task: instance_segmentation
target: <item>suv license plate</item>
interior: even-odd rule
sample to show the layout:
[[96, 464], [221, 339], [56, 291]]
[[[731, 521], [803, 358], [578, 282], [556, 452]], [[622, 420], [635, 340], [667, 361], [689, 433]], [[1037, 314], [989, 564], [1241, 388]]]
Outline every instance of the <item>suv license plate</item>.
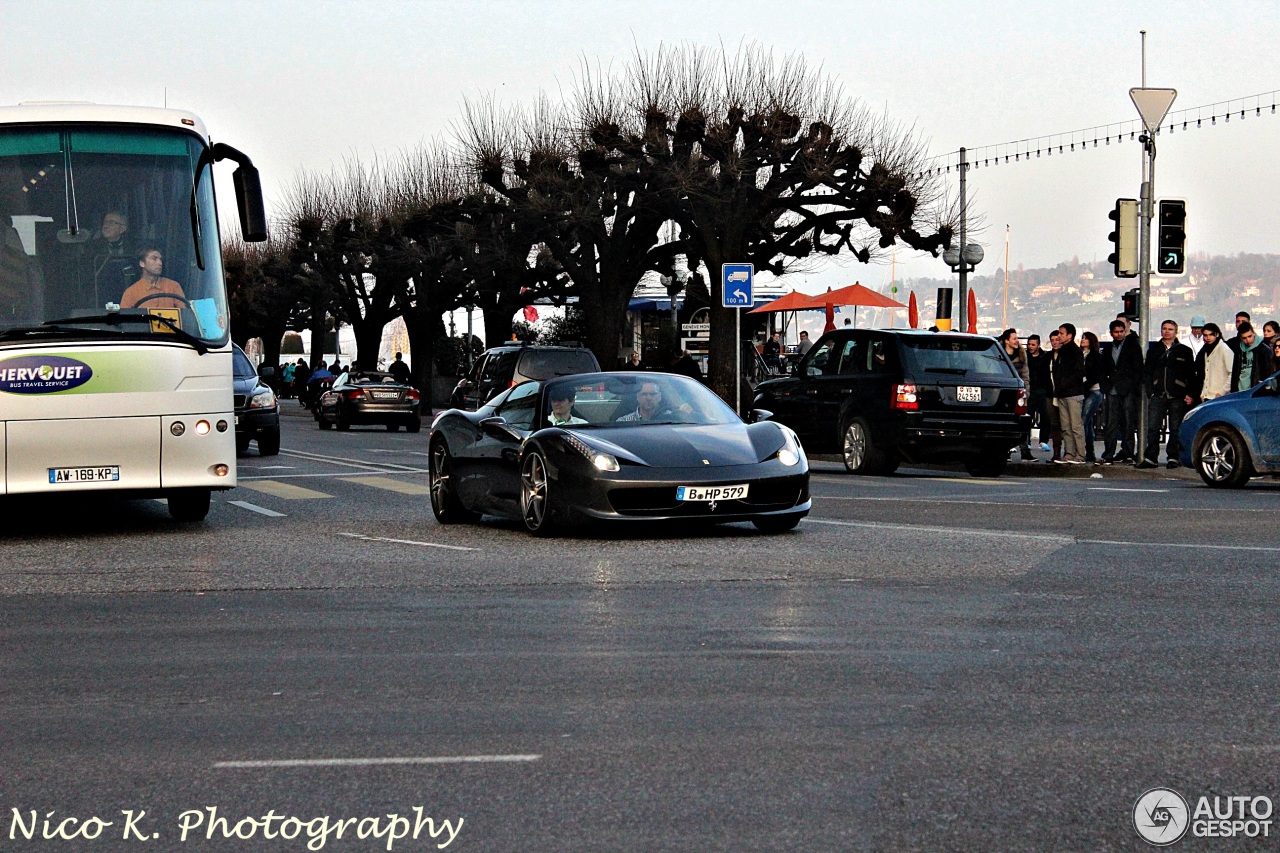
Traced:
[[981, 387], [975, 386], [957, 386], [957, 399], [959, 402], [982, 403], [982, 391]]
[[104, 466], [102, 467], [74, 468], [48, 468], [49, 484], [96, 482], [114, 482], [120, 479], [120, 466]]
[[748, 492], [748, 484], [706, 487], [692, 486], [681, 486], [677, 488], [677, 500], [682, 501], [695, 501], [702, 502], [728, 500], [735, 500], [745, 498]]

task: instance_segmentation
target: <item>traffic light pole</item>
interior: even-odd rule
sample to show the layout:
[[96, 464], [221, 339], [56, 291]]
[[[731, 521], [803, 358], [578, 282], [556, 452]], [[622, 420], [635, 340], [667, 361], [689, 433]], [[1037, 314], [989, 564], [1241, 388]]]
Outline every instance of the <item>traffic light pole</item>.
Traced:
[[966, 149], [962, 146], [959, 150], [959, 190], [960, 224], [959, 247], [961, 254], [961, 262], [959, 266], [959, 307], [958, 311], [959, 317], [958, 331], [968, 332], [968, 323], [967, 264], [964, 260], [963, 256], [967, 243], [967, 215], [966, 182], [967, 166]]
[[[1143, 162], [1143, 181], [1141, 186], [1139, 220], [1140, 232], [1139, 295], [1139, 316], [1141, 351], [1144, 367], [1150, 338], [1151, 321], [1150, 304], [1150, 287], [1151, 265], [1150, 259], [1151, 225], [1153, 216], [1156, 149], [1154, 135], [1149, 131], [1143, 136], [1146, 158]], [[1146, 460], [1148, 419], [1148, 388], [1144, 377], [1141, 387], [1137, 442], [1138, 461]]]

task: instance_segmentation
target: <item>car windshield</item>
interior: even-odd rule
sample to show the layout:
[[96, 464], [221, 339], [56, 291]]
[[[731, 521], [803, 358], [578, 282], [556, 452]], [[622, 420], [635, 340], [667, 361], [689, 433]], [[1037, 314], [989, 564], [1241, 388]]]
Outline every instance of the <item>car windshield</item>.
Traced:
[[239, 380], [255, 378], [257, 373], [252, 363], [244, 352], [237, 345], [233, 350], [233, 370], [235, 378]]
[[908, 374], [919, 378], [927, 375], [965, 377], [971, 378], [982, 377], [1014, 378], [1014, 374], [997, 341], [979, 338], [932, 336], [903, 336], [901, 340]]
[[539, 422], [544, 426], [603, 427], [638, 427], [661, 424], [711, 425], [741, 422], [736, 414], [706, 387], [689, 378], [663, 374], [638, 372], [582, 375], [547, 383], [543, 413]]
[[90, 338], [167, 336], [193, 340], [202, 346], [224, 346], [229, 326], [213, 196], [212, 170], [202, 139], [179, 131], [101, 126], [68, 125], [50, 128], [9, 127], [0, 130], [0, 338]]

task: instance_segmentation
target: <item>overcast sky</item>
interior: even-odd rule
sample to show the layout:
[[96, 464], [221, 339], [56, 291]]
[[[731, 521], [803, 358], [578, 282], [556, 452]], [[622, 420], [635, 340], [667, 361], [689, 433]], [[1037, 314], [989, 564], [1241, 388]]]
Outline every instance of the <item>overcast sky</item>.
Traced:
[[[215, 136], [251, 154], [272, 200], [300, 169], [323, 170], [346, 155], [394, 151], [449, 132], [464, 99], [491, 94], [513, 104], [570, 88], [581, 60], [622, 63], [633, 49], [682, 42], [711, 45], [757, 41], [782, 55], [796, 51], [840, 80], [849, 93], [915, 127], [937, 154], [1129, 120], [1136, 116], [1127, 91], [1141, 82], [1140, 30], [1146, 28], [1148, 85], [1178, 89], [1173, 111], [1280, 89], [1280, 2], [968, 2], [668, 2], [664, 0], [589, 2], [412, 2], [298, 2], [215, 0], [71, 2], [0, 0], [3, 57], [0, 103], [56, 99], [151, 105], [167, 104], [197, 112]], [[970, 172], [970, 192], [988, 227], [979, 237], [988, 252], [980, 273], [1003, 265], [1005, 224], [1011, 226], [1011, 267], [1050, 265], [1071, 257], [1103, 260], [1109, 251], [1107, 213], [1116, 197], [1137, 195], [1141, 148], [1129, 142]], [[1262, 114], [1160, 137], [1157, 193], [1188, 198], [1189, 252], [1276, 252], [1280, 113], [1272, 114], [1268, 95]], [[793, 284], [810, 292], [859, 280], [876, 287], [888, 281], [889, 268], [853, 266], [798, 278]], [[940, 260], [899, 257], [899, 276], [940, 276], [948, 271]]]

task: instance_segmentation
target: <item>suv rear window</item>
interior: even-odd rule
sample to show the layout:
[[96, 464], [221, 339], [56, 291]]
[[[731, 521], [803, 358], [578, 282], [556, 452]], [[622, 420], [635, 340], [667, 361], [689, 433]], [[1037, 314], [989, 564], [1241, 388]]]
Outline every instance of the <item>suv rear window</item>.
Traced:
[[519, 373], [527, 379], [539, 381], [565, 375], [597, 372], [600, 368], [593, 355], [588, 351], [564, 351], [526, 350], [518, 367]]
[[997, 342], [965, 338], [901, 336], [901, 341], [907, 374], [920, 380], [927, 376], [988, 377], [1011, 378], [1015, 375], [1002, 353]]

